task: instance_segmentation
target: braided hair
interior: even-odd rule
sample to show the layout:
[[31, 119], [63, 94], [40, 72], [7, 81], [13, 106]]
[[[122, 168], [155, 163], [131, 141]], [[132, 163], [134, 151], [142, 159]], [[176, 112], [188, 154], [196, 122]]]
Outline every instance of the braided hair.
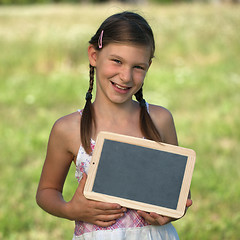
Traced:
[[91, 101], [92, 97], [92, 93], [94, 81], [94, 67], [90, 65], [89, 66], [89, 73], [90, 79], [89, 84], [89, 88], [86, 94], [85, 100], [86, 100], [85, 106], [82, 113], [81, 123], [80, 127], [81, 139], [82, 144], [86, 152], [89, 153], [91, 152], [91, 147], [90, 142], [92, 131], [93, 126], [95, 126], [95, 116], [93, 107]]
[[141, 109], [140, 112], [140, 125], [141, 131], [143, 135], [146, 139], [149, 139], [154, 140], [159, 142], [161, 141], [161, 137], [160, 134], [154, 124], [148, 112], [148, 111], [145, 99], [143, 98], [142, 87], [141, 87], [137, 93], [135, 95], [136, 98], [139, 103]]

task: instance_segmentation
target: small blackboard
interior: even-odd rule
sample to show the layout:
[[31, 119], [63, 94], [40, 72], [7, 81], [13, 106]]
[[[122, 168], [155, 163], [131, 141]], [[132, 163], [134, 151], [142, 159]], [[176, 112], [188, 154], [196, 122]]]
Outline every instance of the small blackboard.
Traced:
[[176, 146], [128, 136], [105, 132], [101, 132], [98, 136], [89, 169], [87, 181], [85, 186], [84, 195], [89, 199], [108, 202], [117, 203], [125, 207], [148, 212], [153, 212], [170, 217], [179, 218], [184, 214], [192, 177], [196, 156], [193, 150]]

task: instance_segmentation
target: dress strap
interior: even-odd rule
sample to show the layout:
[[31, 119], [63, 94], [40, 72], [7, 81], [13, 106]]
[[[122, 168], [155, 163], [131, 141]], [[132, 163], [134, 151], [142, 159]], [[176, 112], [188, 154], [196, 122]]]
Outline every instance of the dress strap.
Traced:
[[82, 115], [83, 110], [82, 109], [78, 109], [78, 111], [82, 117]]
[[149, 105], [147, 101], [146, 104], [147, 112], [150, 113], [149, 110]]

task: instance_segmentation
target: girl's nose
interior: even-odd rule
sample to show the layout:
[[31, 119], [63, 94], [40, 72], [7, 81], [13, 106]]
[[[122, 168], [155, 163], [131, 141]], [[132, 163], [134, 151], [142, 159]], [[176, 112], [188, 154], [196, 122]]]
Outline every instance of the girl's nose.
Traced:
[[123, 67], [121, 70], [120, 74], [120, 78], [122, 81], [123, 82], [128, 82], [132, 80], [132, 71], [131, 69], [127, 67]]

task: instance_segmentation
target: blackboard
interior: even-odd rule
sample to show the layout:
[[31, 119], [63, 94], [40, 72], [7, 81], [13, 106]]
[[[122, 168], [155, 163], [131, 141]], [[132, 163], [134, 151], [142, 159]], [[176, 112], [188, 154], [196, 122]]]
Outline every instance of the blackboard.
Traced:
[[193, 150], [167, 144], [159, 143], [153, 141], [105, 132], [101, 132], [98, 136], [89, 171], [84, 193], [87, 198], [94, 200], [118, 203], [125, 207], [151, 212], [155, 212], [164, 215], [176, 218], [181, 217], [184, 213], [195, 162], [195, 153]]

